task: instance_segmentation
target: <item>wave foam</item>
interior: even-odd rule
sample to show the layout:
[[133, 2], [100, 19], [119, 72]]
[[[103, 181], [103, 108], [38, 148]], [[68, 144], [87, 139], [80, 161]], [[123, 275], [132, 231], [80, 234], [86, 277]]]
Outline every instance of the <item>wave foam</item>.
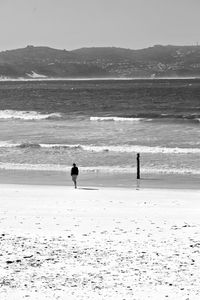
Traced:
[[82, 146], [78, 144], [40, 144], [39, 143], [40, 147], [45, 148], [60, 149], [83, 149], [84, 146]]
[[130, 117], [118, 117], [114, 116], [104, 117], [90, 117], [90, 121], [103, 122], [109, 121], [118, 122], [140, 122], [138, 121], [149, 122], [166, 121], [168, 122], [169, 120], [175, 122], [185, 122], [198, 123], [200, 122], [200, 118], [196, 115], [188, 115], [164, 114], [154, 114], [150, 113], [148, 114], [135, 117], [134, 116]]
[[178, 147], [172, 148], [155, 146], [155, 147], [136, 145], [128, 145], [118, 146], [114, 145], [104, 146], [86, 145], [76, 144], [54, 144], [34, 143], [26, 142], [18, 143], [14, 143], [7, 141], [1, 141], [0, 144], [0, 148], [11, 148], [15, 147], [20, 148], [35, 148], [33, 149], [41, 148], [58, 149], [81, 150], [91, 152], [107, 152], [130, 153], [144, 153], [149, 154], [147, 153], [156, 154], [162, 153], [165, 154], [199, 154], [200, 152], [200, 148], [180, 148]]
[[[3, 170], [16, 170], [39, 171], [50, 171], [65, 172], [69, 172], [71, 168], [71, 166], [62, 165], [48, 164], [28, 164], [6, 163], [0, 163], [0, 169]], [[136, 168], [134, 167], [128, 166], [124, 167], [118, 166], [112, 167], [114, 166], [92, 166], [90, 167], [79, 167], [81, 171], [81, 173], [100, 173], [104, 174], [108, 173], [113, 174], [113, 173], [128, 174], [135, 174], [136, 172]], [[155, 168], [142, 168], [142, 174], [164, 174], [162, 175], [172, 174], [187, 175], [191, 174], [196, 175], [200, 175], [200, 171], [199, 169], [195, 169], [183, 168], [182, 169], [176, 168], [165, 169]]]
[[141, 118], [134, 118], [118, 117], [90, 117], [90, 121], [109, 121], [124, 122], [135, 122], [140, 121], [143, 119]]
[[87, 151], [100, 152], [107, 152], [105, 151], [112, 152], [131, 153], [153, 153], [159, 153], [174, 154], [178, 153], [185, 154], [194, 153], [192, 154], [200, 153], [200, 148], [171, 148], [155, 146], [156, 147], [145, 146], [135, 145], [131, 146], [129, 145], [125, 145], [123, 146], [81, 146], [82, 149]]
[[14, 143], [7, 141], [1, 141], [0, 144], [0, 148], [22, 148], [20, 149], [27, 148], [36, 148], [34, 149], [41, 148], [59, 149], [83, 149], [84, 146], [82, 146], [78, 144], [49, 144], [25, 142]]
[[60, 113], [56, 113], [44, 114], [39, 112], [33, 111], [25, 111], [7, 110], [0, 110], [0, 119], [13, 119], [30, 120], [38, 120], [49, 119], [60, 118], [61, 116], [61, 114]]

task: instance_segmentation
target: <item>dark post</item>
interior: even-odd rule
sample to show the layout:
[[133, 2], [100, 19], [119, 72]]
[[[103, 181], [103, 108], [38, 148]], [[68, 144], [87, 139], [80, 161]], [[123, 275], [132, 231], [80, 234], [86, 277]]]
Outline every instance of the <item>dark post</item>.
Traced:
[[137, 179], [140, 179], [140, 155], [141, 154], [137, 153]]

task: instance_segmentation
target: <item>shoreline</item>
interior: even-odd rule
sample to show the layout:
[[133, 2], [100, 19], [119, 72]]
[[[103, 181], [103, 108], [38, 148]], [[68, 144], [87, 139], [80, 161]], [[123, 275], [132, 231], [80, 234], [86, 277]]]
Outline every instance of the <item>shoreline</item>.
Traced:
[[[140, 180], [136, 180], [136, 174], [132, 173], [125, 173], [127, 174], [119, 173], [102, 173], [88, 172], [84, 172], [79, 174], [78, 181], [78, 187], [101, 187], [124, 188], [155, 189], [179, 189], [200, 190], [200, 175], [196, 175], [190, 174], [191, 175], [169, 174], [143, 174]], [[69, 172], [57, 171], [49, 171], [27, 170], [0, 170], [0, 184], [8, 184], [31, 185], [59, 186], [73, 186]]]
[[56, 78], [46, 77], [26, 78], [2, 78], [1, 77], [0, 82], [35, 82], [40, 81], [38, 82], [47, 81], [141, 81], [139, 80], [143, 81], [147, 80], [151, 81], [160, 80], [199, 80], [200, 78], [200, 77], [191, 76], [191, 77], [144, 77], [101, 77], [93, 77], [85, 78], [87, 77], [79, 78]]

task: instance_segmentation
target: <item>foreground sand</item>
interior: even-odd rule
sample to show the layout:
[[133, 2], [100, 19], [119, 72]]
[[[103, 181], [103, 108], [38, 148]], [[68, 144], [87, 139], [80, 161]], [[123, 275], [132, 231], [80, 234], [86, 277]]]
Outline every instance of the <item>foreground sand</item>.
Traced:
[[169, 190], [165, 189], [149, 190], [102, 188], [81, 189], [75, 190], [69, 187], [16, 185], [0, 185], [0, 296], [0, 300], [43, 299], [59, 299], [63, 300], [86, 299], [95, 300], [114, 299], [118, 300], [175, 299], [200, 300], [200, 190]]

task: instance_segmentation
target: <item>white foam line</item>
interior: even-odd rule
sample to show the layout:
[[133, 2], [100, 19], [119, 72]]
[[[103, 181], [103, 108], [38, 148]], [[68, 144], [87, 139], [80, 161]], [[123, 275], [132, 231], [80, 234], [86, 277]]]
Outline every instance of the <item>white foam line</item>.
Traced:
[[[23, 170], [32, 171], [30, 170], [37, 171], [50, 171], [69, 172], [71, 168], [71, 166], [62, 165], [46, 164], [24, 164], [0, 163], [0, 169], [3, 170]], [[135, 174], [136, 172], [136, 167], [134, 166], [128, 166], [124, 167], [116, 166], [101, 166], [85, 167], [81, 167], [80, 165], [80, 171], [84, 173], [121, 173], [128, 174], [132, 173]], [[173, 174], [188, 175], [186, 174], [200, 175], [200, 170], [198, 169], [193, 169], [185, 168], [181, 169], [175, 168], [166, 169], [162, 168], [142, 168], [141, 171], [142, 174]]]
[[44, 114], [39, 112], [33, 111], [26, 111], [8, 110], [0, 110], [0, 119], [13, 119], [30, 120], [41, 120], [51, 118], [57, 118], [61, 117], [61, 115], [60, 113], [56, 113]]
[[74, 149], [78, 149], [82, 148], [82, 146], [78, 144], [44, 144], [42, 143], [37, 145], [41, 146], [39, 147], [46, 148], [65, 148]]
[[15, 78], [3, 76], [1, 76], [0, 79], [0, 81], [12, 81], [16, 82], [21, 81], [114, 81], [138, 81], [136, 80], [145, 81], [155, 81], [159, 80], [160, 81], [169, 80], [173, 81], [174, 80], [193, 80], [200, 79], [200, 77], [196, 76], [198, 77], [96, 77], [90, 78], [86, 77], [82, 78], [75, 78], [71, 77], [71, 78], [58, 77], [34, 78], [29, 78], [21, 77]]
[[124, 122], [135, 122], [140, 121], [143, 119], [141, 118], [133, 118], [117, 117], [90, 117], [90, 121], [109, 121]]
[[97, 152], [112, 151], [110, 152], [132, 153], [136, 152], [145, 153], [156, 153], [173, 154], [177, 154], [179, 153], [184, 154], [188, 154], [192, 153], [193, 154], [200, 153], [200, 148], [173, 148], [161, 147], [155, 146], [157, 147], [143, 146], [135, 145], [131, 146], [127, 145], [121, 146], [84, 146], [80, 145], [83, 149], [84, 150]]
[[154, 146], [156, 147], [145, 146], [135, 145], [127, 145], [119, 146], [115, 145], [101, 146], [90, 145], [72, 144], [48, 144], [40, 143], [42, 144], [24, 142], [18, 143], [14, 143], [7, 141], [1, 141], [0, 144], [0, 148], [6, 148], [19, 147], [24, 148], [29, 147], [36, 148], [37, 146], [43, 148], [59, 148], [78, 149], [90, 152], [108, 152], [129, 153], [138, 153], [138, 152], [147, 154], [149, 153], [154, 154], [158, 153], [169, 154], [199, 154], [200, 152], [200, 148], [181, 148], [177, 147], [173, 148]]

